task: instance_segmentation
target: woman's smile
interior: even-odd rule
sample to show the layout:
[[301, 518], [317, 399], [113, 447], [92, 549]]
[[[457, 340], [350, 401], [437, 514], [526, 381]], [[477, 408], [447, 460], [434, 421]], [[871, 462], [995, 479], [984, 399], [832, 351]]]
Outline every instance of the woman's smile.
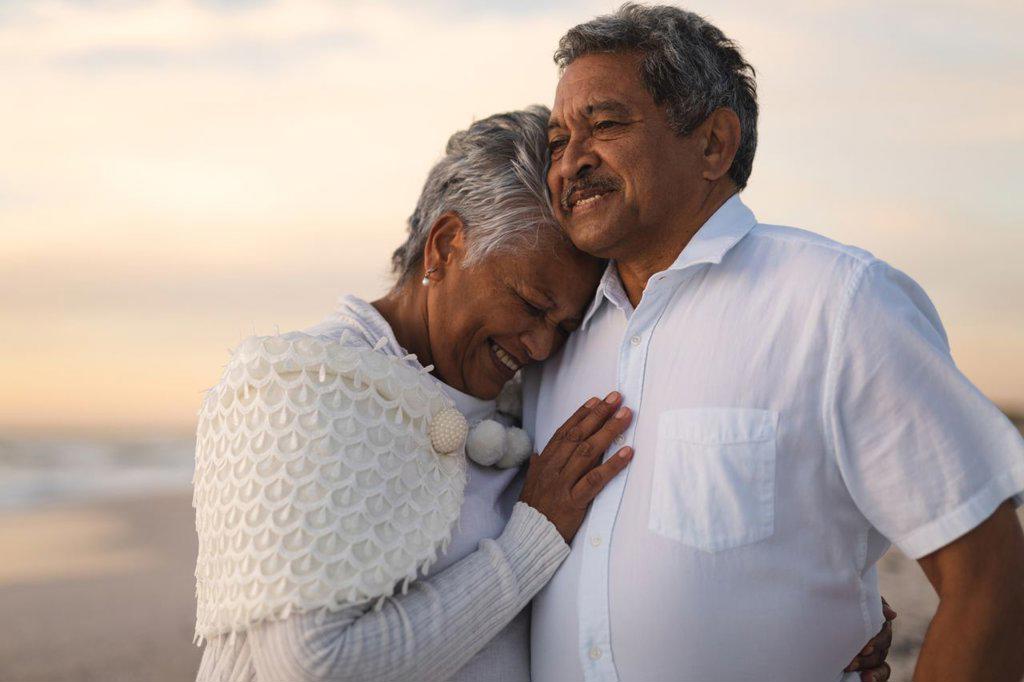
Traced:
[[512, 378], [517, 371], [526, 364], [518, 361], [516, 357], [492, 340], [489, 340], [490, 356], [499, 370], [501, 375], [506, 377], [506, 381]]

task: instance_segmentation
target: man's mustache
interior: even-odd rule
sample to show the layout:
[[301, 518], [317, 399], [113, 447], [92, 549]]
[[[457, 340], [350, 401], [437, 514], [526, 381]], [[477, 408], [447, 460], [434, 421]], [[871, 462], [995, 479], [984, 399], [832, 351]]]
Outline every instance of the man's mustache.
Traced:
[[603, 176], [588, 175], [566, 183], [559, 199], [560, 208], [567, 213], [570, 211], [570, 199], [575, 193], [587, 191], [593, 191], [597, 193], [602, 193], [619, 190], [621, 186], [619, 180], [613, 177]]

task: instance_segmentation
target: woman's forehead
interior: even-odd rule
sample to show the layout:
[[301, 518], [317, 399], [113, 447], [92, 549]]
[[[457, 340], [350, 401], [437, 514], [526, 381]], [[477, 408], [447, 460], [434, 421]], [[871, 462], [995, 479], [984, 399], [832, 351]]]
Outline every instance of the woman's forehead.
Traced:
[[495, 271], [511, 276], [523, 284], [554, 293], [568, 289], [574, 289], [580, 286], [586, 288], [598, 279], [602, 270], [603, 262], [580, 251], [565, 238], [548, 236], [492, 254], [483, 265]]

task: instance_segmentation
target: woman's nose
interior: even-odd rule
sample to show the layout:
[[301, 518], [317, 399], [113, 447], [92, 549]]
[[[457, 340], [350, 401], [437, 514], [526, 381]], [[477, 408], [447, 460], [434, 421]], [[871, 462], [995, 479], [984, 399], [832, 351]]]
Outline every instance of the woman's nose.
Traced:
[[532, 360], [537, 362], [545, 360], [551, 355], [555, 348], [557, 341], [557, 334], [549, 324], [544, 323], [532, 329], [521, 336], [521, 340], [529, 355]]

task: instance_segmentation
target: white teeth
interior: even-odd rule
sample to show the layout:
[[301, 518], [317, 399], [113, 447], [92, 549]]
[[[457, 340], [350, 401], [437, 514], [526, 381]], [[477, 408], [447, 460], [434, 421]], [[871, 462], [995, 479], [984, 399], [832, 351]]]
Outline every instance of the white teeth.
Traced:
[[520, 366], [513, 358], [513, 357], [496, 344], [492, 344], [492, 348], [501, 362], [512, 371], [515, 372], [519, 370]]
[[598, 194], [579, 201], [574, 204], [574, 209], [591, 203], [603, 197], [605, 194]]

